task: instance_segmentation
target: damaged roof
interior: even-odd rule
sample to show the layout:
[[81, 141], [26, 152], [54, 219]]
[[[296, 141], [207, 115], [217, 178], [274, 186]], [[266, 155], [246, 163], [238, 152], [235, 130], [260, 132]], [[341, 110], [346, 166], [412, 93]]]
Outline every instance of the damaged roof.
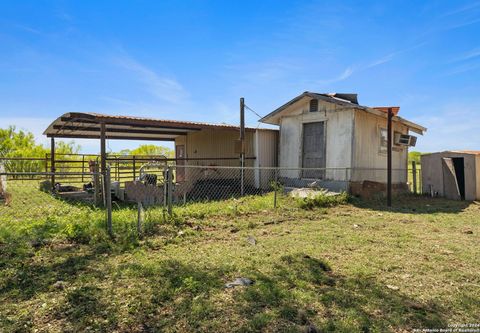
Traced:
[[[294, 98], [270, 113], [258, 121], [274, 125], [279, 125], [281, 116], [281, 114], [291, 106], [304, 99], [316, 99], [327, 102], [332, 103], [349, 108], [365, 111], [381, 117], [387, 117], [388, 107], [373, 107], [363, 106], [358, 104], [358, 95], [353, 93], [316, 93], [307, 91]], [[400, 122], [408, 127], [412, 131], [422, 135], [427, 129], [420, 125], [414, 123], [398, 116], [398, 114], [400, 107], [396, 106], [392, 107], [394, 115], [393, 120], [394, 121]]]

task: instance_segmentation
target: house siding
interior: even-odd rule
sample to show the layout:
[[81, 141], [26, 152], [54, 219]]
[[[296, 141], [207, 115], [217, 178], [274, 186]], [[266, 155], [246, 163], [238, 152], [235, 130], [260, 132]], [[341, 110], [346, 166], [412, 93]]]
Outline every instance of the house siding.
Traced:
[[[387, 179], [387, 156], [386, 152], [380, 152], [380, 128], [387, 128], [387, 119], [377, 116], [371, 114], [361, 110], [357, 110], [355, 114], [355, 126], [354, 131], [355, 135], [354, 142], [354, 150], [351, 177], [351, 181], [370, 181], [386, 183]], [[407, 183], [407, 175], [408, 151], [407, 147], [394, 145], [392, 153], [392, 183]], [[403, 134], [408, 134], [408, 130], [407, 126], [394, 122], [393, 125], [393, 132], [399, 132]]]
[[[309, 112], [309, 102], [299, 103], [298, 105], [290, 111], [288, 115], [281, 118], [280, 127], [279, 162], [280, 166], [286, 168], [302, 168], [302, 152], [303, 124], [314, 122], [325, 122], [326, 150], [326, 179], [332, 179], [345, 180], [346, 170], [344, 169], [351, 167], [353, 124], [354, 111], [351, 109], [347, 109], [339, 107], [335, 104], [319, 101], [319, 111], [315, 112]], [[295, 170], [291, 169], [283, 172], [286, 177], [297, 178], [301, 177], [300, 170]], [[340, 169], [334, 170], [330, 168], [338, 168]]]

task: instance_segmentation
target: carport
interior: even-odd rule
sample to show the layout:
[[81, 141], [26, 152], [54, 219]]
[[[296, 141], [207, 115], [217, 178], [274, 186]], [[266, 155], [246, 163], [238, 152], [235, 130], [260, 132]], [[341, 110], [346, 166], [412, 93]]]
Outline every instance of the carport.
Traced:
[[139, 140], [162, 141], [175, 141], [176, 138], [187, 135], [187, 133], [199, 131], [206, 128], [210, 128], [223, 125], [218, 125], [195, 122], [164, 120], [126, 116], [117, 116], [93, 113], [65, 113], [50, 124], [43, 134], [51, 139], [50, 170], [52, 173], [52, 185], [55, 185], [55, 138], [90, 139], [100, 139], [100, 171], [105, 174], [107, 160], [106, 145], [106, 140]]

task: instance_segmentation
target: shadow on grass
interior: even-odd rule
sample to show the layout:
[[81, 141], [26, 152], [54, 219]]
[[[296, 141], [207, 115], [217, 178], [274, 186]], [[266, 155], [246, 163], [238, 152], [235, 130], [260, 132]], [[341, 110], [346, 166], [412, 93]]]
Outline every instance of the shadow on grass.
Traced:
[[[421, 303], [370, 278], [341, 276], [333, 271], [326, 262], [303, 254], [284, 256], [268, 270], [244, 272], [246, 276], [254, 279], [256, 283], [252, 286], [224, 289], [224, 282], [239, 272], [228, 266], [202, 266], [194, 264], [187, 264], [171, 259], [159, 261], [130, 261], [117, 267], [113, 274], [89, 267], [95, 262], [95, 268], [103, 259], [91, 252], [83, 253], [67, 249], [58, 254], [62, 258], [50, 264], [31, 262], [20, 263], [14, 275], [3, 281], [0, 292], [9, 299], [21, 301], [34, 298], [37, 293], [52, 292], [52, 297], [59, 297], [60, 302], [46, 314], [47, 318], [56, 320], [62, 331], [84, 331], [88, 329], [95, 331], [143, 332], [178, 331], [222, 331], [245, 332], [269, 331], [282, 332], [305, 332], [309, 328], [316, 327], [318, 331], [357, 332], [405, 330], [446, 327], [444, 311], [439, 305]], [[0, 323], [6, 329], [23, 328], [29, 322], [27, 317], [22, 319], [18, 318], [14, 321]], [[59, 279], [68, 285], [60, 290], [53, 286]], [[108, 287], [102, 284], [105, 273], [110, 274]]]
[[309, 327], [314, 326], [320, 331], [350, 332], [389, 331], [393, 328], [402, 329], [446, 327], [446, 322], [439, 307], [433, 304], [422, 304], [398, 292], [387, 288], [373, 279], [358, 277], [343, 277], [335, 274], [325, 262], [302, 254], [286, 256], [276, 265], [271, 275], [257, 274], [257, 284], [237, 296], [242, 304], [241, 311], [248, 323], [239, 330], [244, 332], [257, 331], [270, 327], [277, 331], [304, 331]]
[[386, 198], [381, 198], [365, 200], [356, 198], [352, 198], [351, 202], [355, 207], [370, 209], [380, 211], [385, 211], [402, 213], [421, 214], [444, 213], [451, 213], [453, 214], [461, 212], [472, 204], [470, 201], [458, 201], [439, 198], [432, 198], [427, 196], [408, 194], [406, 195], [393, 196], [392, 201], [392, 207], [387, 207], [387, 203]]
[[335, 274], [324, 261], [301, 254], [282, 257], [269, 274], [253, 271], [250, 275], [256, 282], [253, 286], [224, 289], [225, 277], [231, 274], [228, 269], [217, 268], [204, 268], [200, 269], [172, 260], [164, 261], [154, 266], [131, 264], [126, 265], [121, 269], [146, 280], [148, 287], [143, 289], [145, 294], [141, 298], [141, 306], [131, 309], [131, 321], [125, 326], [115, 328], [121, 331], [162, 331], [166, 330], [256, 332], [262, 331], [289, 332], [303, 332], [314, 327], [320, 331], [362, 332], [377, 331], [387, 332], [393, 329], [402, 329], [446, 327], [446, 321], [442, 314], [442, 309], [436, 305], [419, 303], [398, 291], [392, 290], [372, 279], [357, 277], [345, 277]]

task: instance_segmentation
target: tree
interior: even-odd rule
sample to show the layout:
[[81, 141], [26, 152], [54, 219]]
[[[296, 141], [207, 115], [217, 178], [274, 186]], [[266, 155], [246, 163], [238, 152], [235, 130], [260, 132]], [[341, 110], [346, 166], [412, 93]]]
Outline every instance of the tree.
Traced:
[[174, 151], [167, 147], [150, 144], [148, 145], [141, 145], [135, 149], [131, 150], [126, 149], [121, 151], [120, 154], [125, 155], [153, 155], [157, 156], [160, 155], [164, 156], [168, 158], [173, 158], [174, 156]]
[[412, 161], [415, 161], [417, 165], [421, 164], [421, 157], [422, 153], [417, 151], [412, 151], [408, 153], [408, 160], [410, 165]]

